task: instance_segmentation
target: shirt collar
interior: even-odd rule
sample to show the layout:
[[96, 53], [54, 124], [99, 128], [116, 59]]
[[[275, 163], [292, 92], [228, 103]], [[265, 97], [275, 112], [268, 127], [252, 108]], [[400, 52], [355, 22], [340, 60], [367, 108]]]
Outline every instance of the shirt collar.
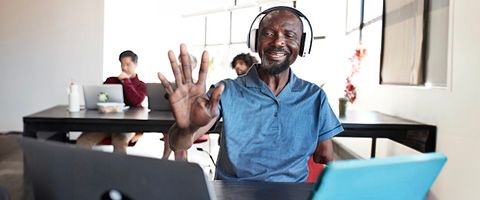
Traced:
[[139, 80], [138, 75], [139, 74], [135, 74], [135, 76], [129, 79], [134, 80]]
[[257, 71], [258, 64], [254, 64], [248, 71], [247, 74], [244, 75], [245, 79], [245, 86], [247, 87], [258, 88], [262, 88], [262, 83]]
[[[254, 64], [249, 70], [244, 76], [245, 76], [245, 85], [246, 87], [257, 88], [261, 89], [263, 87], [262, 82], [263, 82], [260, 78], [258, 74], [257, 67], [259, 67], [259, 64]], [[301, 86], [301, 82], [293, 72], [290, 68], [290, 72], [289, 76], [289, 81], [285, 87], [284, 89], [288, 89], [293, 92], [296, 92], [301, 91], [302, 87]]]

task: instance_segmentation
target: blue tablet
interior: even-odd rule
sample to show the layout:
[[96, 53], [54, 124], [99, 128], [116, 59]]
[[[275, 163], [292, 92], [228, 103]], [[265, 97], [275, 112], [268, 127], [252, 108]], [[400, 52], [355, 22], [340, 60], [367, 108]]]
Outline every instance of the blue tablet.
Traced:
[[329, 163], [315, 185], [311, 195], [311, 199], [316, 200], [332, 199], [337, 200], [349, 200], [353, 199], [358, 200], [383, 200], [387, 199], [392, 200], [420, 200], [425, 198], [429, 189], [432, 185], [447, 160], [446, 156], [440, 153], [427, 153], [415, 155], [371, 159], [369, 160], [360, 160], [336, 161]]

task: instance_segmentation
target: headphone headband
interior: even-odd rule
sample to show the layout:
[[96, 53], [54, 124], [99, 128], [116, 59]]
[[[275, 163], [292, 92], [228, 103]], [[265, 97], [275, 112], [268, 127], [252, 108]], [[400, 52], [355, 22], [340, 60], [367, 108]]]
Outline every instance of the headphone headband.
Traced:
[[[292, 12], [297, 15], [302, 23], [303, 28], [303, 32], [301, 40], [300, 51], [300, 56], [304, 57], [306, 54], [310, 54], [311, 49], [313, 40], [313, 30], [310, 22], [306, 16], [298, 10], [294, 8], [285, 6], [277, 6], [265, 10], [258, 14], [254, 19], [250, 27], [248, 36], [247, 37], [247, 45], [253, 52], [257, 52], [257, 46], [258, 28], [253, 29], [254, 25], [258, 22], [258, 26], [259, 26], [264, 17], [271, 12], [279, 10], [287, 10]], [[309, 34], [305, 30], [305, 25], [307, 24], [309, 28]]]

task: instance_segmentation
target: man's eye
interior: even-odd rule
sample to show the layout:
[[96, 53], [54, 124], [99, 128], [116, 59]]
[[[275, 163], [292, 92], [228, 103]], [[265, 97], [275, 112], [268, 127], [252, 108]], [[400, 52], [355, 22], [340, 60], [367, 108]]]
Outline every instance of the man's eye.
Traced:
[[286, 34], [286, 37], [291, 38], [293, 38], [297, 35], [294, 33], [290, 33], [290, 32]]
[[272, 32], [264, 32], [264, 36], [266, 36], [270, 37], [274, 35]]

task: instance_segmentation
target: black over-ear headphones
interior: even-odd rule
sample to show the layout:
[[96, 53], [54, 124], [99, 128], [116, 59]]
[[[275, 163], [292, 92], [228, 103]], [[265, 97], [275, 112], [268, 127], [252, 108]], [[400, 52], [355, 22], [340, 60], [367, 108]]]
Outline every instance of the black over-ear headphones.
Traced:
[[[304, 57], [308, 54], [310, 54], [313, 38], [313, 32], [311, 24], [307, 17], [302, 13], [298, 10], [294, 8], [283, 6], [276, 6], [278, 7], [273, 7], [263, 11], [257, 15], [251, 25], [247, 40], [247, 44], [248, 48], [250, 48], [252, 52], [257, 52], [257, 40], [259, 29], [260, 22], [264, 19], [263, 18], [271, 12], [279, 10], [287, 10], [292, 12], [297, 15], [300, 19], [302, 23], [303, 28], [303, 32], [301, 37], [300, 48], [299, 52], [300, 56]], [[310, 31], [305, 31], [305, 25], [308, 25]], [[255, 28], [253, 28], [255, 24]]]

